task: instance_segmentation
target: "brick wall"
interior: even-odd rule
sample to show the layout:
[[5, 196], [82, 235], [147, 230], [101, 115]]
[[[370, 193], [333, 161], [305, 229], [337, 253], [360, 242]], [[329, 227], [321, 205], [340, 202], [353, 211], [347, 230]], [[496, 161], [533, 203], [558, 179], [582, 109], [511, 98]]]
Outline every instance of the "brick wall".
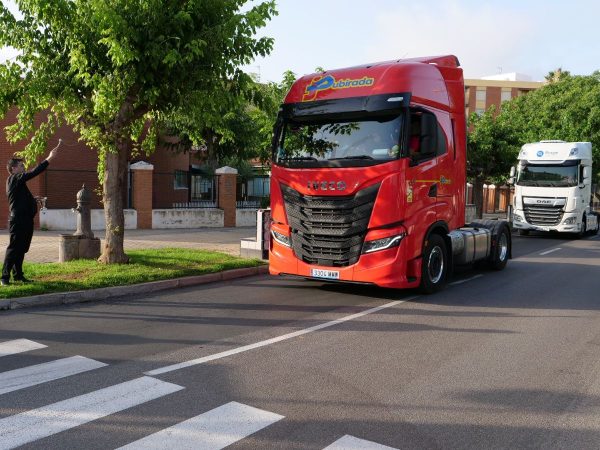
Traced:
[[237, 174], [237, 170], [226, 167], [224, 168], [217, 169], [216, 174], [218, 177], [218, 207], [224, 211], [224, 227], [236, 227], [236, 194]]
[[[101, 188], [97, 175], [97, 153], [92, 149], [77, 141], [77, 135], [68, 125], [58, 129], [56, 134], [48, 141], [48, 151], [56, 145], [60, 137], [64, 142], [59, 154], [45, 173], [30, 181], [28, 185], [33, 195], [47, 197], [46, 206], [50, 209], [60, 209], [71, 208], [76, 205], [76, 194], [84, 184], [93, 192], [91, 208], [102, 208], [101, 199]], [[189, 171], [190, 155], [188, 154], [170, 152], [163, 149], [158, 149], [151, 157], [135, 157], [132, 162], [143, 160], [151, 162], [154, 166], [155, 177], [152, 198], [154, 207], [172, 207], [172, 203], [188, 201], [189, 189], [174, 189], [174, 170]], [[23, 149], [27, 142], [8, 144], [4, 127], [16, 122], [17, 109], [12, 108], [0, 122], [0, 163], [5, 167], [6, 162], [14, 153]], [[7, 227], [8, 206], [4, 188], [8, 174], [5, 168], [0, 169], [0, 185], [2, 186], [0, 194], [0, 229]], [[125, 205], [128, 205], [128, 192], [123, 192]], [[36, 125], [40, 123], [38, 118]]]

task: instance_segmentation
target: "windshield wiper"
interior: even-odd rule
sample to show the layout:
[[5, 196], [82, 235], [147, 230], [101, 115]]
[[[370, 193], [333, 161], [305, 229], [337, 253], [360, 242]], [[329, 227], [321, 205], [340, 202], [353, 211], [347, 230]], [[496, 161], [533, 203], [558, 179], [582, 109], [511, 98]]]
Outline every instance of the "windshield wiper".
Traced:
[[357, 155], [355, 156], [348, 156], [344, 157], [330, 158], [329, 161], [342, 160], [374, 160], [374, 158], [368, 155]]
[[310, 156], [299, 156], [295, 157], [289, 157], [279, 158], [279, 161], [318, 161], [318, 159], [314, 157]]

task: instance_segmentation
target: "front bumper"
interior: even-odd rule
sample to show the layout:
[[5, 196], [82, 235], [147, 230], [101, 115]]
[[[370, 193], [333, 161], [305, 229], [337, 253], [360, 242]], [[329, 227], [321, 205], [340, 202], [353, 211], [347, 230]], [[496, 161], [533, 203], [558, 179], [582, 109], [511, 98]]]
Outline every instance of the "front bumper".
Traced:
[[[361, 255], [357, 263], [346, 267], [336, 267], [320, 266], [306, 263], [298, 259], [292, 249], [272, 239], [269, 254], [269, 270], [272, 275], [293, 275], [320, 281], [330, 281], [374, 284], [381, 287], [392, 288], [413, 288], [418, 286], [421, 267], [421, 257], [407, 261], [405, 253], [407, 246], [405, 240], [411, 236], [406, 236], [398, 247]], [[312, 269], [339, 272], [339, 278], [335, 279], [312, 277]]]
[[[524, 213], [522, 210], [516, 210], [513, 214], [513, 228], [519, 230], [546, 231], [550, 231], [571, 233], [575, 233], [581, 231], [581, 221], [578, 221], [577, 214], [569, 213], [564, 213], [560, 224], [548, 226], [531, 224], [526, 221]], [[575, 223], [568, 223], [569, 220]]]

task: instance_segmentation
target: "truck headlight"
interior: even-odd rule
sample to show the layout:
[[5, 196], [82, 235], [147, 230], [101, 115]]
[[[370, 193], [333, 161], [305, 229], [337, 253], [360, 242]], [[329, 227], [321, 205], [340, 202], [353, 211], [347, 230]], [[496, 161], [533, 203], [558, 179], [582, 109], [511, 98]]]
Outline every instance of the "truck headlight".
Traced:
[[398, 246], [405, 235], [403, 232], [402, 234], [365, 242], [363, 245], [362, 253], [365, 254], [383, 250]]
[[575, 216], [571, 217], [569, 217], [564, 220], [563, 223], [565, 225], [571, 225], [576, 223], [577, 219], [577, 217]]
[[524, 218], [521, 215], [517, 214], [513, 214], [513, 218], [515, 222], [524, 222]]
[[278, 232], [274, 230], [271, 230], [271, 233], [274, 240], [283, 245], [289, 247], [291, 247], [291, 241], [290, 237]]

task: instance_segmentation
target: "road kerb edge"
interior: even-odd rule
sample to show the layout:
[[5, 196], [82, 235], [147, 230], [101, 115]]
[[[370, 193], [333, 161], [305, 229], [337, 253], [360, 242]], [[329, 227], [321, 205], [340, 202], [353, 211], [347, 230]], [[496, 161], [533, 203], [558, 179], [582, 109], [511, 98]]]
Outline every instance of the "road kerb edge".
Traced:
[[111, 299], [133, 295], [146, 294], [171, 289], [188, 287], [222, 281], [226, 281], [250, 276], [268, 274], [268, 266], [254, 267], [230, 270], [221, 272], [177, 278], [123, 286], [115, 286], [96, 289], [59, 293], [52, 293], [12, 299], [0, 299], [0, 310], [11, 310], [42, 306], [49, 306], [65, 304], [72, 304]]

